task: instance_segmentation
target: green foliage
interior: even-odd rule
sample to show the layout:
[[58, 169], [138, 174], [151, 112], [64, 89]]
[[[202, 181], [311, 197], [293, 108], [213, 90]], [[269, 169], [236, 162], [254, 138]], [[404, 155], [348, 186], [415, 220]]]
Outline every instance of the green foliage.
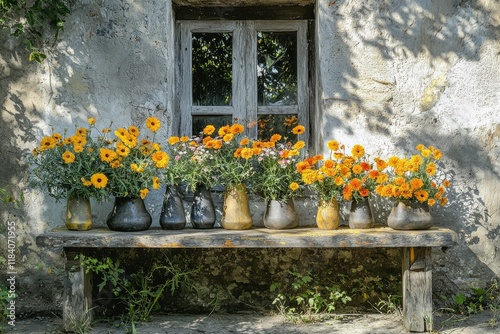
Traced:
[[0, 0], [0, 28], [9, 30], [11, 35], [24, 43], [27, 49], [30, 53], [29, 60], [32, 61], [42, 62], [46, 57], [44, 49], [46, 48], [44, 37], [47, 32], [52, 35], [52, 47], [57, 40], [59, 35], [63, 30], [64, 24], [64, 19], [70, 12], [69, 4], [71, 0], [36, 0], [32, 1], [26, 0]]
[[15, 198], [6, 188], [0, 187], [0, 202], [2, 202], [5, 204], [13, 204], [14, 206], [19, 208], [24, 202], [24, 196], [21, 192], [21, 196], [19, 198]]
[[342, 291], [337, 285], [327, 286], [316, 283], [310, 271], [304, 274], [290, 271], [293, 280], [290, 286], [283, 289], [279, 283], [273, 283], [270, 288], [270, 292], [279, 292], [273, 301], [273, 305], [276, 305], [281, 314], [293, 322], [300, 320], [306, 322], [321, 319], [323, 313], [332, 313], [336, 308], [339, 303], [345, 304], [351, 300], [346, 291]]
[[111, 287], [111, 291], [118, 301], [125, 306], [126, 312], [123, 316], [123, 321], [128, 328], [128, 331], [135, 332], [135, 323], [150, 320], [151, 314], [159, 309], [159, 303], [165, 292], [169, 292], [173, 296], [182, 286], [192, 290], [194, 287], [190, 280], [191, 275], [195, 274], [197, 270], [187, 270], [174, 263], [165, 256], [161, 261], [155, 261], [147, 268], [142, 268], [128, 276], [119, 261], [114, 261], [108, 257], [101, 259], [80, 255], [76, 257], [82, 262], [86, 272], [92, 272], [100, 277], [100, 282], [98, 286], [99, 293], [107, 286]]
[[500, 306], [500, 287], [497, 279], [494, 279], [490, 285], [486, 288], [481, 288], [471, 287], [471, 293], [467, 296], [461, 292], [452, 297], [455, 304], [454, 311], [463, 315], [468, 316], [472, 314], [476, 314], [485, 310], [486, 309], [497, 310]]

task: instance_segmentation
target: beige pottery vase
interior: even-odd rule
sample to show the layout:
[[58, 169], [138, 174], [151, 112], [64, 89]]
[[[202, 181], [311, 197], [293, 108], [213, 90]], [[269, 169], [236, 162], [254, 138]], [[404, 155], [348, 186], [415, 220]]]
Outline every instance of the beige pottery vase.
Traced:
[[224, 205], [221, 220], [221, 225], [224, 229], [233, 230], [243, 230], [250, 229], [253, 224], [252, 218], [250, 212], [246, 187], [243, 183], [238, 185], [227, 187], [224, 194]]
[[339, 225], [339, 208], [338, 203], [336, 199], [333, 199], [326, 201], [320, 198], [317, 211], [316, 222], [319, 229], [329, 230], [338, 229]]

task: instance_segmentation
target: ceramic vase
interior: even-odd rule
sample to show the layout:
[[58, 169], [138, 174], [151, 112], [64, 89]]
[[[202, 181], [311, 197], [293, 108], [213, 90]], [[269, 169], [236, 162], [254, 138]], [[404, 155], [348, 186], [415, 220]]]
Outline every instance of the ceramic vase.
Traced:
[[224, 202], [223, 211], [221, 219], [221, 224], [224, 229], [235, 230], [243, 230], [250, 229], [253, 224], [252, 218], [250, 213], [249, 204], [246, 187], [243, 183], [236, 185], [226, 187], [224, 195]]
[[374, 227], [374, 221], [369, 199], [365, 198], [357, 201], [353, 200], [351, 204], [349, 216], [349, 227], [353, 229], [366, 229]]
[[186, 224], [186, 219], [182, 197], [182, 195], [178, 185], [174, 184], [169, 184], [171, 185], [167, 185], [166, 190], [163, 201], [162, 209], [159, 222], [162, 228], [168, 230], [177, 230], [185, 228]]
[[109, 214], [106, 221], [107, 225], [111, 230], [116, 231], [130, 232], [147, 230], [152, 225], [152, 218], [147, 210], [143, 199], [139, 198], [121, 197], [116, 197], [112, 211]]
[[292, 198], [284, 201], [274, 200], [269, 200], [267, 201], [263, 219], [264, 226], [270, 229], [291, 229], [297, 227], [299, 224], [299, 217], [295, 207], [294, 202]]
[[339, 225], [339, 218], [340, 216], [338, 203], [336, 199], [334, 198], [328, 200], [320, 199], [318, 205], [317, 213], [316, 218], [316, 222], [319, 229], [328, 230], [338, 229]]
[[202, 185], [196, 186], [193, 196], [193, 201], [190, 214], [191, 222], [193, 228], [198, 229], [209, 229], [214, 227], [216, 218], [215, 210], [213, 202], [210, 191], [208, 188]]
[[427, 203], [413, 202], [406, 203], [402, 202], [397, 202], [389, 214], [387, 222], [388, 226], [396, 230], [418, 230], [429, 229], [432, 225], [432, 217], [429, 211], [429, 207]]
[[65, 225], [68, 230], [85, 231], [91, 229], [92, 225], [92, 215], [91, 210], [90, 199], [82, 196], [69, 195], [67, 199], [67, 202], [65, 218]]

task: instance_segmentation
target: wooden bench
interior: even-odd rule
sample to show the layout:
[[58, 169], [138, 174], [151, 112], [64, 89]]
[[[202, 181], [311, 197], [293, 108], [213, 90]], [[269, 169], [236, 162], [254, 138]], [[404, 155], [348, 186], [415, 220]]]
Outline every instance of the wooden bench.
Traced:
[[342, 227], [337, 230], [320, 230], [309, 226], [288, 230], [271, 230], [264, 228], [253, 228], [249, 230], [226, 230], [219, 228], [199, 230], [189, 228], [175, 231], [168, 231], [154, 228], [141, 232], [116, 232], [103, 228], [96, 228], [89, 231], [81, 232], [59, 228], [36, 237], [37, 246], [63, 248], [66, 257], [65, 272], [66, 270], [63, 312], [63, 321], [66, 327], [69, 315], [82, 316], [92, 304], [92, 293], [91, 278], [74, 258], [86, 249], [105, 248], [399, 248], [403, 249], [402, 266], [403, 324], [407, 330], [417, 332], [432, 331], [432, 274], [431, 251], [432, 247], [448, 247], [456, 244], [457, 234], [449, 229], [434, 227], [428, 230], [412, 231], [397, 231], [387, 227], [359, 230]]

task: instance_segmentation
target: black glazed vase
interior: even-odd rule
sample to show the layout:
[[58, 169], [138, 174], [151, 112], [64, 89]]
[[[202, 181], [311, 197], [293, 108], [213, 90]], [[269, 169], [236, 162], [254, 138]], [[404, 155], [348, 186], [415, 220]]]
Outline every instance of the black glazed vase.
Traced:
[[106, 221], [107, 225], [110, 230], [128, 232], [148, 230], [152, 223], [152, 218], [147, 210], [143, 199], [139, 198], [120, 197], [116, 197], [112, 211], [109, 214]]
[[193, 228], [198, 229], [209, 229], [214, 227], [216, 218], [215, 210], [213, 202], [210, 191], [208, 188], [202, 185], [196, 186], [193, 196], [193, 201], [190, 214], [191, 222]]
[[162, 209], [160, 216], [160, 225], [163, 229], [170, 230], [175, 230], [184, 229], [186, 225], [186, 218], [182, 199], [182, 195], [178, 185], [172, 184], [167, 186], [166, 191], [164, 197]]

